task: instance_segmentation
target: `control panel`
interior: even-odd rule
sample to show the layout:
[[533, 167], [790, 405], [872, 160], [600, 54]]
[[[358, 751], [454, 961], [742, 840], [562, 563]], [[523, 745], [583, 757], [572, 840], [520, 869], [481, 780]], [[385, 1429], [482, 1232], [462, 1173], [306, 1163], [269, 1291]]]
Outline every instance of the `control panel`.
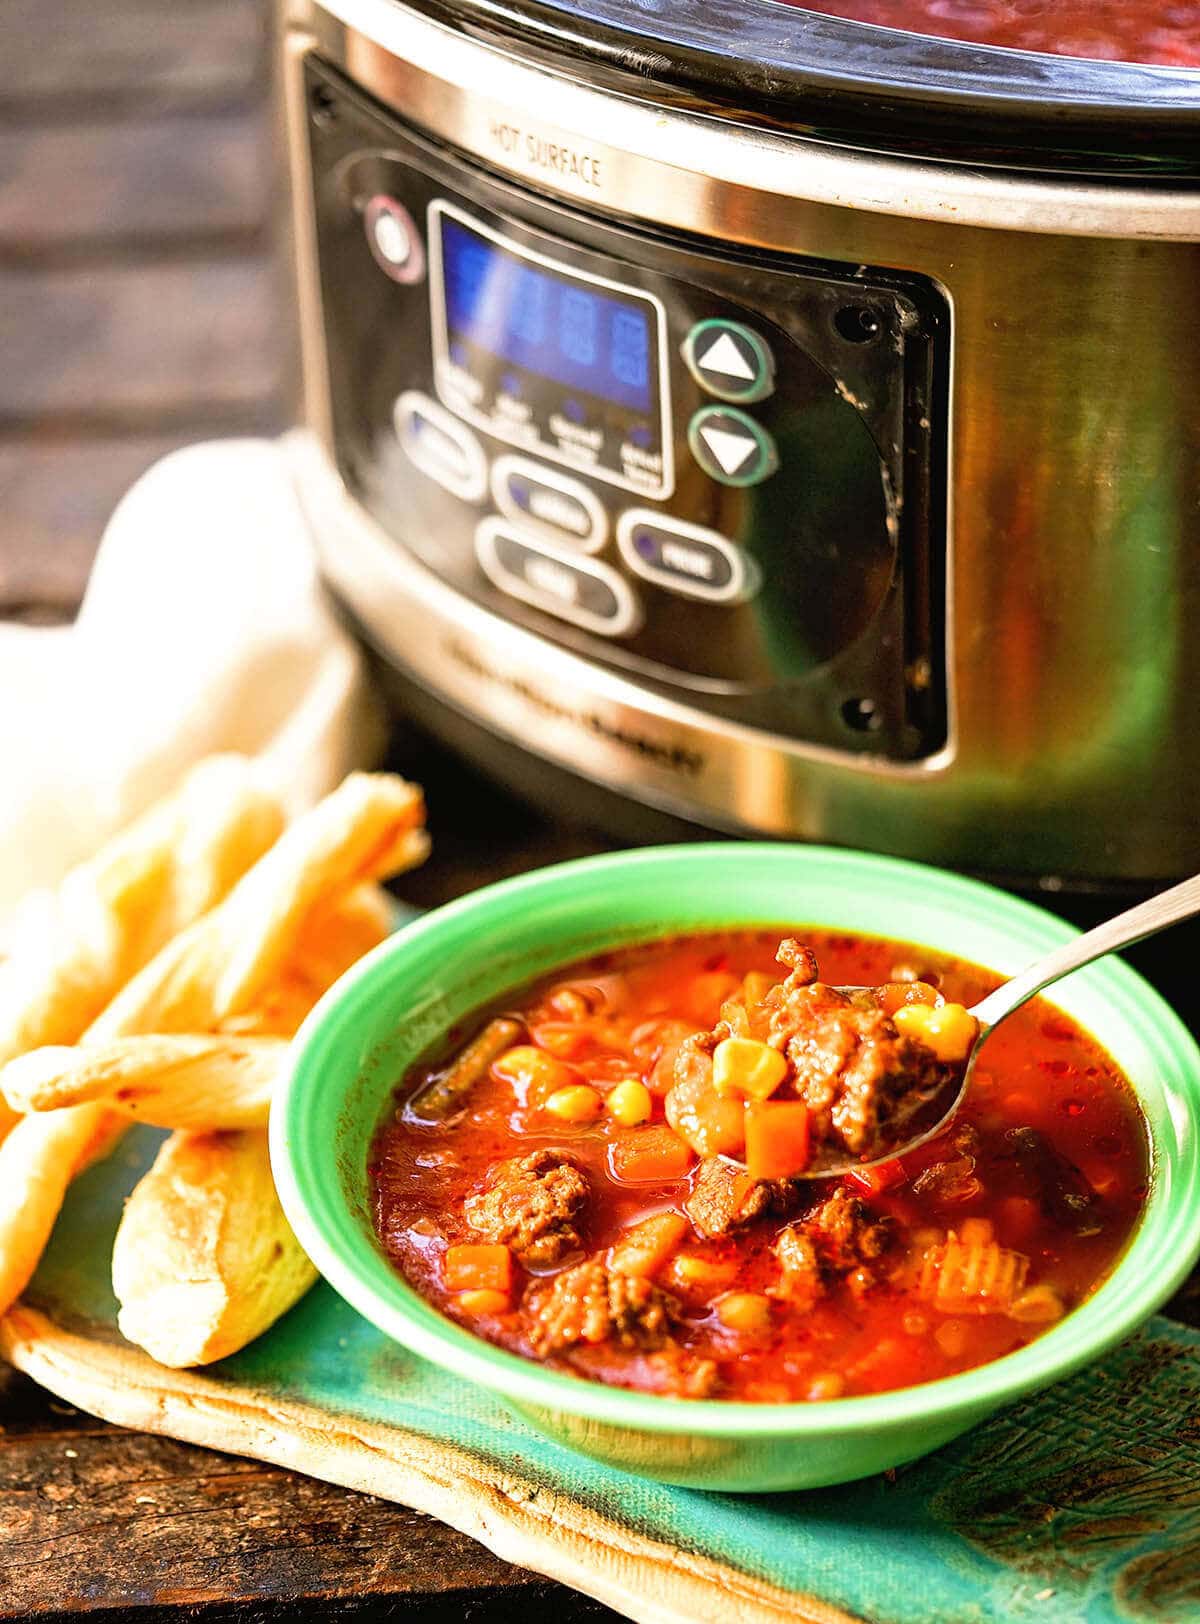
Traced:
[[914, 760], [945, 742], [944, 574], [945, 380], [950, 313], [932, 283], [889, 270], [767, 255], [629, 225], [537, 197], [409, 130], [317, 61], [309, 61], [314, 196], [336, 459], [348, 486], [397, 542], [467, 597], [653, 689], [730, 720], [843, 750]]

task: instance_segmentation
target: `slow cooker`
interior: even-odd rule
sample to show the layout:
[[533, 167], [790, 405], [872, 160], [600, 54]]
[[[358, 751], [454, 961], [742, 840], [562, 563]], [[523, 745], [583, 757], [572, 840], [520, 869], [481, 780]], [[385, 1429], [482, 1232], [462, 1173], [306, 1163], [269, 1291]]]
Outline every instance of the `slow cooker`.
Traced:
[[691, 824], [861, 846], [1058, 887], [1143, 886], [1200, 868], [1200, 636], [1200, 71], [950, 42], [757, 0], [289, 0], [282, 29], [306, 420], [291, 442], [295, 476], [327, 580], [413, 715], [526, 791], [603, 807], [634, 804]]

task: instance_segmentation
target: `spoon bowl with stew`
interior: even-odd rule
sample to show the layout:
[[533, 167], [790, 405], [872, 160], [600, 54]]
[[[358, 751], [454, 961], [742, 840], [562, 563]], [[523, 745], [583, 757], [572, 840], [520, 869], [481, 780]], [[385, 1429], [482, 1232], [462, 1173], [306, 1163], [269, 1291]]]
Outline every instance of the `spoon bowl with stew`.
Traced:
[[[870, 1158], [848, 1156], [840, 1145], [815, 1145], [808, 1166], [793, 1176], [806, 1179], [825, 1179], [877, 1167], [915, 1150], [945, 1132], [964, 1102], [981, 1049], [1000, 1023], [1049, 986], [1093, 962], [1200, 914], [1200, 876], [1195, 876], [1122, 913], [1038, 959], [966, 1011], [955, 1005], [934, 1006], [917, 1000], [891, 1012], [894, 1023], [915, 1036], [945, 1012], [967, 1046], [959, 1059], [947, 1059], [926, 1087], [908, 1091], [904, 1111], [898, 1115], [895, 1138]], [[845, 985], [832, 989], [854, 1004], [876, 1001], [877, 988]], [[965, 1022], [973, 1022], [973, 1037]]]

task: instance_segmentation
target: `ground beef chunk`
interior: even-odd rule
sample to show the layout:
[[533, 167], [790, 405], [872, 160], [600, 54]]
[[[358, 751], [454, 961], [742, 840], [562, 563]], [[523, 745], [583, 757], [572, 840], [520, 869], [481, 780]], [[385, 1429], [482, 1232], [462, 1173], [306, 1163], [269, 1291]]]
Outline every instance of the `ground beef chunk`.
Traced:
[[587, 1178], [563, 1152], [543, 1148], [523, 1157], [508, 1159], [493, 1170], [488, 1190], [468, 1198], [463, 1209], [469, 1225], [491, 1242], [509, 1245], [524, 1263], [534, 1268], [555, 1266], [582, 1246], [577, 1226], [590, 1195]]
[[691, 1192], [684, 1209], [698, 1232], [709, 1238], [722, 1237], [766, 1216], [787, 1217], [798, 1206], [799, 1194], [794, 1182], [781, 1180], [754, 1180], [739, 1165], [719, 1157], [711, 1157], [701, 1163], [693, 1176]]
[[790, 1306], [802, 1312], [808, 1312], [826, 1292], [825, 1272], [811, 1236], [799, 1225], [790, 1225], [781, 1232], [775, 1244], [775, 1251], [782, 1270], [777, 1293], [788, 1301]]
[[895, 1223], [890, 1217], [877, 1215], [860, 1199], [840, 1185], [827, 1199], [804, 1219], [802, 1227], [811, 1240], [824, 1265], [836, 1273], [845, 1273], [877, 1260], [891, 1247], [895, 1238]]
[[782, 1269], [776, 1292], [799, 1311], [808, 1312], [835, 1281], [845, 1280], [856, 1295], [861, 1295], [876, 1285], [879, 1276], [874, 1266], [893, 1244], [896, 1226], [890, 1217], [875, 1215], [862, 1200], [841, 1186], [801, 1221], [782, 1230], [775, 1243], [775, 1252]]
[[679, 1047], [666, 1106], [668, 1123], [702, 1154], [728, 1148], [721, 1143], [704, 1144], [704, 1123], [712, 1114], [710, 1092], [714, 1049], [729, 1036], [749, 1037], [781, 1051], [788, 1063], [788, 1075], [779, 1097], [792, 1092], [810, 1108], [813, 1144], [867, 1159], [886, 1154], [899, 1142], [912, 1118], [958, 1074], [959, 1069], [940, 1062], [927, 1046], [901, 1033], [869, 993], [848, 995], [818, 980], [818, 964], [812, 950], [789, 937], [780, 943], [777, 958], [790, 973], [756, 1000], [746, 994], [726, 1001], [715, 1029], [690, 1036]]
[[797, 1094], [813, 1113], [814, 1136], [820, 1141], [839, 1140], [853, 1155], [869, 1156], [886, 1153], [901, 1134], [906, 1121], [949, 1079], [950, 1071], [925, 1046], [897, 1032], [890, 1018], [869, 999], [857, 1003], [831, 986], [818, 982], [814, 954], [791, 938], [782, 941], [777, 958], [792, 972], [765, 996], [757, 1016], [767, 1024], [763, 1039], [786, 1054]]
[[652, 1351], [663, 1348], [670, 1340], [670, 1331], [678, 1313], [678, 1302], [647, 1279], [611, 1272], [600, 1259], [592, 1259], [556, 1275], [549, 1284], [532, 1287], [523, 1304], [529, 1321], [529, 1341], [538, 1356], [561, 1352], [581, 1344], [614, 1343], [622, 1348]]

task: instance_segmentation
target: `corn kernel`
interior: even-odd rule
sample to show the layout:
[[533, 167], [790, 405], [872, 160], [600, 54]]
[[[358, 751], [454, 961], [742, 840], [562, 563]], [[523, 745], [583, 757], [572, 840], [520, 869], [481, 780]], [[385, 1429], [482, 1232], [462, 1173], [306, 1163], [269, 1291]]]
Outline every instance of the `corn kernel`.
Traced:
[[589, 1085], [581, 1084], [558, 1089], [546, 1099], [544, 1109], [564, 1121], [575, 1123], [593, 1122], [603, 1109], [603, 1101], [599, 1093]]
[[841, 1397], [844, 1391], [844, 1378], [836, 1372], [826, 1372], [814, 1376], [808, 1388], [806, 1396], [808, 1400], [815, 1402], [830, 1401]]
[[906, 1005], [896, 1010], [891, 1018], [898, 1031], [930, 1048], [939, 1060], [948, 1063], [966, 1060], [977, 1034], [979, 1024], [962, 1004], [947, 1003], [935, 1007], [919, 1004]]
[[650, 1120], [653, 1109], [653, 1100], [649, 1090], [639, 1081], [630, 1079], [617, 1084], [608, 1094], [606, 1104], [609, 1114], [622, 1125], [628, 1127], [638, 1126]]
[[771, 1301], [766, 1296], [755, 1293], [739, 1292], [728, 1292], [718, 1299], [715, 1305], [717, 1314], [724, 1326], [735, 1331], [750, 1334], [760, 1334], [769, 1330], [771, 1323]]
[[509, 1296], [499, 1291], [488, 1289], [474, 1289], [458, 1293], [457, 1301], [463, 1311], [474, 1316], [496, 1315], [508, 1311], [510, 1304]]
[[737, 1093], [759, 1100], [767, 1099], [782, 1083], [787, 1073], [787, 1061], [779, 1051], [756, 1039], [744, 1038], [727, 1038], [717, 1045], [713, 1054], [713, 1086], [718, 1095]]

